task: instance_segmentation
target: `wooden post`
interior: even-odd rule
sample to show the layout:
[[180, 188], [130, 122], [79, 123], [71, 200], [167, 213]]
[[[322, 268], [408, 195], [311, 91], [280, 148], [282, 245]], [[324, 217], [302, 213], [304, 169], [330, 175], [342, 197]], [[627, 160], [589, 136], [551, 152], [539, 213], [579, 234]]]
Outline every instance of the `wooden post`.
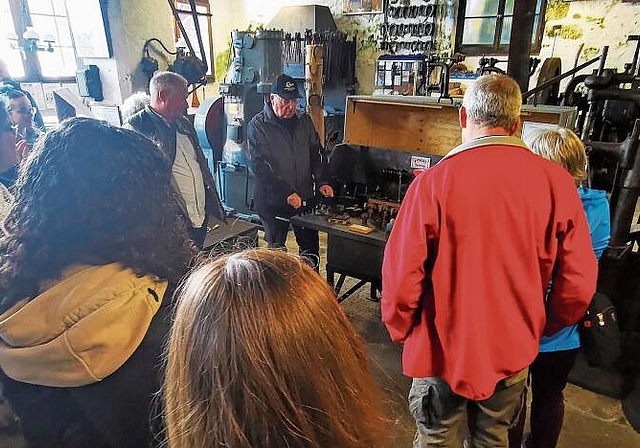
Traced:
[[531, 39], [534, 23], [536, 4], [536, 0], [515, 0], [514, 5], [508, 60], [507, 74], [513, 78], [519, 85], [522, 92], [528, 91], [529, 77], [529, 70], [531, 47]]
[[307, 110], [314, 124], [319, 136], [321, 144], [324, 148], [325, 142], [325, 134], [323, 100], [323, 45], [306, 45], [306, 52], [305, 75], [306, 104]]

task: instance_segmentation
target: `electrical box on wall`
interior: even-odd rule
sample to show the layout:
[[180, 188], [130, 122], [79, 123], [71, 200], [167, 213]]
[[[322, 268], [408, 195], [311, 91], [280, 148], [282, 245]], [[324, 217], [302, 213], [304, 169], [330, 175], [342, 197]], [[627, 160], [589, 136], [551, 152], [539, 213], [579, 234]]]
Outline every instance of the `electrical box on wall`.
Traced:
[[100, 101], [104, 100], [98, 65], [90, 65], [76, 72], [76, 77], [78, 86], [78, 90], [81, 97], [91, 97], [96, 101]]

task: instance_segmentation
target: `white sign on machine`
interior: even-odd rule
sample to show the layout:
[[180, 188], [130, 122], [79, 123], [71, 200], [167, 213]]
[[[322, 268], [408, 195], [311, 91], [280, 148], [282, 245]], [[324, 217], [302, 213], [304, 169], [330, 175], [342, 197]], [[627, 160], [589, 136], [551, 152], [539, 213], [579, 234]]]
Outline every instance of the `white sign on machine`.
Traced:
[[411, 156], [411, 168], [414, 169], [425, 170], [429, 168], [431, 163], [431, 159], [429, 157], [417, 156]]

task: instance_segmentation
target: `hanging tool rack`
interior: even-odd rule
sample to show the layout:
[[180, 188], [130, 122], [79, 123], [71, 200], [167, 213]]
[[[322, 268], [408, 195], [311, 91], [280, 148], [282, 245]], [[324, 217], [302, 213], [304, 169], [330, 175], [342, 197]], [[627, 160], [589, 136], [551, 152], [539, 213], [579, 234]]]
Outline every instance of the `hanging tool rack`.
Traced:
[[384, 12], [383, 24], [381, 25], [379, 46], [382, 51], [387, 51], [391, 53], [418, 53], [429, 54], [435, 46], [436, 12], [436, 0], [389, 0]]
[[324, 84], [329, 85], [346, 80], [355, 80], [355, 64], [357, 35], [350, 39], [347, 34], [336, 31], [313, 32], [309, 29], [303, 34], [299, 32], [285, 34], [282, 48], [283, 56], [282, 60], [285, 65], [300, 64], [305, 64], [306, 45], [322, 45], [324, 49], [324, 62], [323, 70]]

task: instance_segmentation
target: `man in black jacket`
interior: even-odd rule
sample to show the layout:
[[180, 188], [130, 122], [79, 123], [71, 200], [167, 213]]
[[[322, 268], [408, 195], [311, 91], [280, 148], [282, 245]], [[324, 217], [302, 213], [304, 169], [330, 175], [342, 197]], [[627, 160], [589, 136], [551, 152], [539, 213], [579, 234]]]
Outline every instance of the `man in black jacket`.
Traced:
[[[269, 102], [248, 124], [247, 137], [252, 169], [257, 179], [255, 187], [254, 197], [256, 208], [265, 228], [265, 239], [270, 247], [285, 247], [290, 217], [298, 213], [300, 208], [315, 195], [315, 187], [324, 197], [333, 197], [333, 190], [328, 181], [323, 149], [312, 121], [307, 114], [297, 114], [296, 107], [300, 94], [293, 78], [281, 74], [277, 79]], [[319, 248], [318, 231], [299, 227], [294, 225], [293, 228], [301, 254], [319, 260]]]
[[206, 158], [199, 144], [195, 129], [184, 113], [188, 106], [186, 99], [188, 95], [187, 82], [181, 75], [171, 72], [158, 72], [152, 77], [149, 88], [151, 99], [149, 106], [130, 117], [125, 126], [141, 133], [155, 142], [171, 164], [167, 167], [172, 171], [172, 183], [192, 240], [201, 248], [204, 242], [209, 215], [224, 222], [224, 210], [220, 201], [213, 176], [209, 170]]

